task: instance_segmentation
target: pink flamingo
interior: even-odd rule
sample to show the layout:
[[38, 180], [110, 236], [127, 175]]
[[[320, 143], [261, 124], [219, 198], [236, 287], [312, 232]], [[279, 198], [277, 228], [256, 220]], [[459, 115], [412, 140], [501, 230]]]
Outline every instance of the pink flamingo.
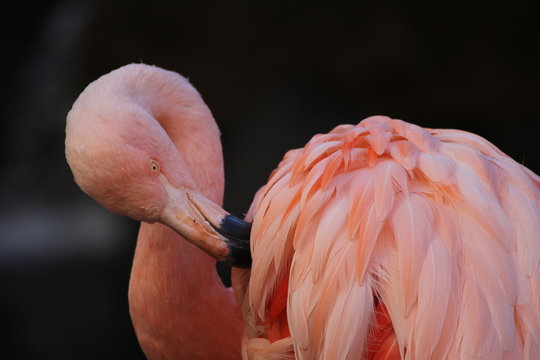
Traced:
[[[315, 136], [304, 148], [290, 151], [256, 196], [247, 218], [254, 223], [251, 233], [252, 269], [233, 269], [233, 284], [245, 324], [241, 355], [248, 359], [428, 359], [460, 358], [491, 359], [540, 359], [540, 179], [532, 172], [518, 164], [481, 137], [461, 131], [425, 129], [385, 117], [371, 117], [356, 125], [340, 125], [328, 134]], [[102, 77], [85, 89], [68, 116], [66, 153], [79, 187], [112, 211], [142, 220], [130, 285], [130, 309], [137, 335], [145, 353], [150, 359], [239, 358], [242, 319], [232, 294], [219, 283], [209, 256], [178, 237], [177, 233], [217, 259], [248, 267], [250, 258], [245, 242], [250, 227], [219, 208], [224, 187], [219, 132], [211, 114], [196, 91], [181, 76], [153, 67], [131, 64]]]
[[239, 240], [230, 241], [221, 234], [230, 231], [243, 238], [246, 231], [241, 222], [227, 222], [223, 230], [219, 228], [226, 214], [216, 205], [222, 202], [224, 183], [222, 155], [219, 130], [209, 110], [196, 90], [180, 75], [147, 65], [128, 65], [106, 75], [89, 85], [76, 101], [68, 115], [66, 131], [66, 156], [77, 183], [85, 192], [112, 211], [142, 221], [137, 242], [129, 289], [130, 313], [137, 336], [146, 356], [151, 359], [236, 359], [240, 357], [240, 344], [243, 325], [240, 309], [231, 290], [223, 286], [215, 271], [215, 260], [180, 237], [178, 233], [216, 258], [234, 263], [243, 259], [233, 259]]
[[244, 313], [260, 332], [251, 332], [243, 344], [248, 354], [266, 352], [290, 358], [313, 359], [540, 359], [540, 181], [537, 175], [514, 161], [483, 138], [463, 131], [427, 129], [377, 115], [355, 125], [340, 125], [328, 134], [316, 135], [304, 148], [290, 151], [255, 198], [251, 210], [253, 225], [251, 244], [253, 260]]

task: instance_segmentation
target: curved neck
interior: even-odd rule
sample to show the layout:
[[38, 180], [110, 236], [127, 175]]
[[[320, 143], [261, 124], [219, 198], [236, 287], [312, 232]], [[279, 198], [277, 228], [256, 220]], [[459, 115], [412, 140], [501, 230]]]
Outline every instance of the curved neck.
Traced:
[[[130, 312], [140, 344], [149, 359], [204, 358], [239, 358], [241, 333], [243, 329], [240, 310], [230, 289], [226, 289], [217, 276], [214, 260], [170, 229], [160, 224], [142, 223], [138, 237], [129, 289]], [[209, 110], [196, 90], [183, 78], [174, 73], [147, 66], [131, 65], [138, 71], [128, 70], [130, 76], [123, 78], [119, 86], [123, 86], [130, 101], [140, 106], [152, 116], [168, 134], [184, 160], [199, 191], [217, 204], [222, 204], [224, 182], [222, 154], [219, 130]]]
[[146, 111], [161, 125], [176, 147], [184, 160], [199, 191], [218, 205], [222, 205], [224, 188], [224, 176], [222, 152], [219, 129], [209, 109], [198, 92], [186, 79], [175, 73], [151, 66], [133, 64], [120, 69], [126, 71], [118, 73], [119, 81], [115, 82], [115, 91], [125, 94], [128, 101], [132, 102]]
[[129, 293], [130, 313], [139, 342], [148, 359], [239, 359], [243, 326], [240, 309], [231, 290], [223, 286], [215, 271], [215, 260], [182, 238], [168, 227], [158, 223], [154, 224], [142, 223], [139, 233], [130, 282]]

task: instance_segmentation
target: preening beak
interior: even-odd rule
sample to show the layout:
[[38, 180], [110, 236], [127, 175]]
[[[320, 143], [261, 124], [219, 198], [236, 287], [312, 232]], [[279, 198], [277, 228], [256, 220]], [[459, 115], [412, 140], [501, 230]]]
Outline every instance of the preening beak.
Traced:
[[250, 249], [250, 240], [251, 224], [237, 217], [229, 214], [222, 218], [218, 226], [213, 226], [215, 230], [225, 237], [227, 240], [227, 246], [229, 250], [229, 254], [226, 261], [231, 266], [242, 268], [251, 268], [252, 261]]
[[250, 224], [230, 214], [198, 192], [186, 188], [176, 189], [167, 183], [166, 187], [169, 196], [169, 200], [161, 216], [160, 221], [173, 229], [185, 238], [219, 261], [223, 261], [235, 267], [246, 268], [251, 268], [251, 257], [249, 239], [251, 228]]

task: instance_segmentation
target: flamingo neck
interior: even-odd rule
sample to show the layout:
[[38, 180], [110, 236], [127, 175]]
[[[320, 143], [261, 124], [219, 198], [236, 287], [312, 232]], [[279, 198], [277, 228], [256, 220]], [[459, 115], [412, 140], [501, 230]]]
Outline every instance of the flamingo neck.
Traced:
[[223, 204], [224, 176], [222, 152], [219, 129], [209, 109], [196, 89], [184, 78], [175, 73], [149, 66], [130, 65], [123, 68], [125, 73], [121, 72], [117, 74], [119, 80], [114, 82], [116, 91], [124, 95], [127, 101], [138, 106], [149, 114], [165, 131], [176, 147], [189, 171], [198, 190], [211, 200], [219, 205]]
[[[131, 317], [141, 346], [149, 359], [210, 358], [231, 359], [240, 357], [240, 340], [243, 327], [239, 308], [230, 289], [225, 288], [218, 277], [215, 268], [215, 260], [191, 244], [169, 228], [160, 224], [141, 223], [130, 281], [129, 297]], [[224, 181], [222, 153], [219, 130], [210, 111], [198, 93], [187, 80], [170, 72], [144, 67], [140, 72], [123, 80], [127, 96], [152, 116], [166, 132], [178, 150], [198, 190], [208, 198], [218, 204], [222, 204]]]
[[161, 358], [166, 354], [166, 358], [239, 358], [242, 323], [238, 306], [233, 298], [231, 290], [224, 287], [216, 273], [214, 260], [164, 225], [142, 223], [136, 249], [129, 290], [130, 312], [137, 336], [148, 359]]

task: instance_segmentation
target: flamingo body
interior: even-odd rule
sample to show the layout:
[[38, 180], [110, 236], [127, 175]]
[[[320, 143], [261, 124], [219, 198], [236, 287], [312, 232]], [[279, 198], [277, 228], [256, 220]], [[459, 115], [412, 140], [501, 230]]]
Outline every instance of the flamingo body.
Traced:
[[249, 215], [253, 217], [252, 246], [253, 264], [244, 307], [247, 324], [251, 324], [244, 346], [245, 357], [258, 358], [268, 357], [307, 359], [540, 359], [540, 193], [538, 176], [511, 159], [483, 138], [463, 131], [425, 129], [401, 121], [378, 116], [365, 119], [357, 125], [340, 125], [328, 134], [317, 135], [303, 148], [288, 152], [265, 186], [257, 194]]
[[540, 359], [540, 179], [479, 136], [456, 130], [432, 130], [380, 116], [365, 119], [357, 125], [340, 125], [328, 134], [317, 135], [303, 148], [290, 151], [257, 194], [247, 217], [254, 222], [251, 234], [252, 270], [232, 269], [234, 294], [223, 286], [216, 275], [214, 258], [234, 262], [231, 250], [242, 253], [242, 236], [249, 228], [236, 219], [241, 229], [221, 225], [230, 215], [220, 208], [223, 194], [223, 168], [219, 132], [211, 113], [196, 90], [180, 75], [143, 64], [132, 64], [109, 73], [88, 86], [70, 110], [66, 132], [66, 156], [79, 187], [111, 211], [142, 221], [133, 265], [129, 294], [131, 316], [140, 343], [148, 359], [352, 359]]

